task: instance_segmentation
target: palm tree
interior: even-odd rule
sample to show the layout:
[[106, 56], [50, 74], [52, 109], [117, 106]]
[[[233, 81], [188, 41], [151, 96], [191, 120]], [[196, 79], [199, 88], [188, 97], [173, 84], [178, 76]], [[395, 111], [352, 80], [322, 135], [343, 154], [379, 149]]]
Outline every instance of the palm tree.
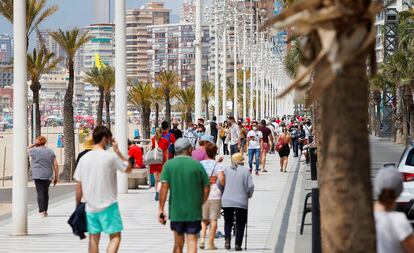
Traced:
[[154, 106], [155, 106], [155, 119], [154, 126], [157, 127], [159, 126], [159, 121], [160, 103], [163, 99], [163, 92], [164, 92], [161, 87], [154, 87], [153, 93], [154, 93], [152, 98]]
[[74, 113], [73, 104], [74, 82], [74, 58], [78, 49], [88, 42], [91, 38], [87, 32], [81, 33], [78, 28], [74, 28], [74, 29], [66, 31], [59, 30], [55, 32], [50, 32], [50, 36], [55, 40], [66, 53], [66, 61], [69, 72], [69, 80], [64, 99], [64, 123], [63, 121], [64, 129], [64, 161], [64, 169], [60, 176], [63, 179], [67, 179], [73, 175], [70, 175], [72, 165], [73, 167], [75, 163], [75, 149], [74, 126]]
[[129, 101], [134, 105], [140, 108], [142, 117], [143, 135], [144, 140], [150, 138], [150, 125], [151, 106], [153, 102], [154, 90], [153, 86], [149, 83], [138, 82], [136, 83], [131, 83], [131, 88], [128, 94]]
[[397, 133], [397, 142], [401, 142], [406, 143], [408, 135], [408, 129], [407, 125], [408, 117], [408, 109], [406, 96], [407, 90], [407, 85], [409, 85], [412, 79], [414, 71], [414, 63], [413, 56], [414, 58], [414, 53], [409, 50], [405, 50], [400, 48], [389, 58], [387, 63], [383, 65], [384, 74], [391, 82], [395, 84], [397, 93], [396, 119]]
[[298, 70], [301, 55], [301, 51], [298, 40], [296, 40], [291, 43], [292, 47], [288, 49], [287, 53], [284, 60], [285, 69], [286, 69], [288, 75], [292, 78], [296, 78], [296, 77]]
[[[30, 88], [33, 94], [33, 105], [35, 105], [36, 116], [35, 121], [35, 128], [32, 124], [32, 132], [34, 127], [36, 131], [36, 136], [41, 136], [41, 119], [39, 97], [39, 93], [41, 89], [40, 79], [43, 74], [47, 73], [55, 68], [57, 64], [61, 61], [61, 58], [53, 58], [55, 57], [54, 53], [48, 51], [44, 45], [42, 45], [39, 51], [33, 48], [33, 53], [27, 55], [27, 69], [29, 77], [31, 81]], [[34, 116], [32, 109], [32, 120]]]
[[102, 75], [101, 70], [96, 67], [92, 67], [89, 71], [85, 73], [85, 76], [84, 81], [98, 88], [98, 91], [100, 95], [99, 98], [97, 109], [97, 126], [101, 126], [102, 124], [103, 115], [104, 97], [104, 88], [102, 85]]
[[168, 70], [167, 70], [160, 72], [156, 77], [156, 81], [160, 83], [160, 86], [163, 91], [163, 97], [165, 101], [165, 119], [170, 125], [171, 123], [171, 103], [170, 99], [176, 96], [178, 91], [178, 87], [177, 85], [180, 80], [180, 77], [176, 72]]
[[[26, 35], [27, 45], [29, 45], [29, 38], [33, 31], [37, 29], [39, 25], [47, 18], [52, 15], [58, 10], [58, 6], [54, 5], [46, 8], [47, 0], [26, 0]], [[13, 23], [13, 0], [0, 0], [0, 14], [4, 16], [9, 22]]]
[[[307, 90], [310, 103], [319, 100], [321, 124], [322, 145], [318, 147], [322, 154], [322, 160], [318, 160], [318, 177], [320, 192], [322, 247], [323, 252], [337, 253], [342, 252], [361, 252], [372, 253], [376, 252], [375, 230], [372, 205], [372, 189], [370, 171], [370, 158], [368, 134], [368, 80], [366, 70], [367, 56], [374, 47], [376, 31], [374, 25], [376, 12], [382, 8], [381, 4], [368, 0], [339, 0], [331, 1], [298, 1], [279, 15], [268, 19], [260, 30], [273, 26], [275, 28], [292, 27], [293, 36], [306, 38], [300, 48], [303, 53], [299, 64], [305, 71], [301, 72], [298, 77], [281, 95], [286, 94], [292, 90]], [[377, 62], [373, 54], [371, 64]], [[342, 6], [347, 6], [347, 11], [343, 10]], [[343, 129], [353, 129], [350, 133]], [[361, 16], [367, 17], [362, 21]]]
[[214, 93], [214, 84], [207, 80], [204, 80], [202, 84], [202, 94], [203, 100], [205, 107], [205, 116], [206, 120], [209, 119], [209, 102], [211, 97]]
[[182, 106], [183, 106], [185, 114], [185, 120], [187, 124], [192, 122], [192, 114], [195, 98], [195, 90], [194, 86], [190, 86], [192, 87], [187, 87], [189, 88], [179, 90], [178, 95], [177, 97]]
[[104, 91], [105, 97], [106, 118], [106, 126], [110, 129], [111, 129], [110, 108], [111, 98], [111, 94], [114, 88], [115, 84], [115, 72], [113, 68], [108, 66], [107, 66], [102, 69], [102, 86]]

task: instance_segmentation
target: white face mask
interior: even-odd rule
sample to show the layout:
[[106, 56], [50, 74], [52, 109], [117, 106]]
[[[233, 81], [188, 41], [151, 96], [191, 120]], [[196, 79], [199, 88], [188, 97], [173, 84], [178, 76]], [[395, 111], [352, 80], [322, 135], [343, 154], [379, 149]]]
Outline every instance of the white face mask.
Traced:
[[256, 125], [254, 128], [253, 126], [253, 130], [256, 131], [257, 129]]

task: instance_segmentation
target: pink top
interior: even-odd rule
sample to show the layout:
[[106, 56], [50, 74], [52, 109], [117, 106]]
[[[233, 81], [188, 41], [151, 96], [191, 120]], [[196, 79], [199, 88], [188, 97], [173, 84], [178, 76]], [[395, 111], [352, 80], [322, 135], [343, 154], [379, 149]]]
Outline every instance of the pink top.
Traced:
[[192, 159], [199, 161], [205, 160], [207, 158], [207, 154], [205, 149], [203, 148], [199, 148], [195, 150], [192, 153]]

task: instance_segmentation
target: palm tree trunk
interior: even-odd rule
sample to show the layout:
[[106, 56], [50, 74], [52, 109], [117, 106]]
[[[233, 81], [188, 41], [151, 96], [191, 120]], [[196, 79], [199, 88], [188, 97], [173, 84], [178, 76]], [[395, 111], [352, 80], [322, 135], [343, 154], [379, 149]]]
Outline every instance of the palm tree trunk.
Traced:
[[155, 103], [155, 110], [156, 108], [155, 117], [155, 127], [158, 127], [159, 121], [159, 104], [157, 103]]
[[170, 126], [171, 124], [171, 107], [170, 96], [169, 92], [167, 93], [166, 91], [165, 95], [165, 99], [166, 111], [165, 119], [169, 124]]
[[97, 126], [101, 126], [102, 124], [103, 115], [104, 97], [104, 91], [103, 87], [99, 87], [99, 93], [100, 95], [97, 110]]
[[381, 94], [378, 90], [375, 94], [376, 114], [376, 126], [375, 130], [376, 136], [379, 136], [380, 134], [381, 116], [380, 103], [381, 105]]
[[110, 112], [110, 108], [111, 94], [105, 94], [105, 100], [106, 116], [106, 124], [107, 128], [111, 129], [111, 123]]
[[210, 117], [209, 116], [209, 109], [208, 104], [209, 106], [208, 100], [208, 98], [205, 103], [205, 116], [207, 121]]
[[188, 109], [187, 107], [186, 114], [186, 121], [187, 123], [192, 122], [192, 109], [190, 106]]
[[368, 81], [366, 75], [365, 59], [359, 57], [345, 66], [343, 71], [338, 74], [331, 87], [327, 89], [321, 100], [322, 126], [321, 130], [323, 142], [322, 151], [324, 158], [319, 166], [324, 173], [319, 177], [321, 214], [321, 227], [323, 252], [336, 253], [348, 252], [363, 253], [372, 253], [376, 252], [375, 232], [372, 202], [372, 191], [370, 173], [370, 156], [367, 126], [368, 120]]
[[69, 59], [68, 65], [69, 71], [69, 80], [67, 89], [65, 94], [64, 101], [64, 120], [63, 124], [64, 128], [64, 167], [60, 177], [63, 180], [69, 180], [73, 175], [75, 163], [75, 147], [74, 124], [74, 111], [73, 104], [74, 82], [74, 64], [73, 59]]
[[408, 126], [409, 122], [408, 117], [408, 100], [406, 95], [407, 91], [407, 89], [405, 85], [404, 84], [403, 90], [402, 105], [403, 115], [402, 119], [403, 127], [402, 126], [403, 134], [403, 142], [402, 142], [405, 146], [408, 142], [408, 133], [409, 129]]
[[[30, 87], [31, 91], [32, 89], [33, 97], [33, 104], [35, 107], [35, 111], [36, 115], [35, 120], [35, 128], [32, 123], [32, 132], [33, 130], [33, 126], [36, 131], [36, 137], [41, 135], [41, 119], [40, 106], [39, 97], [40, 87], [41, 87], [39, 82], [35, 80], [32, 80], [32, 84]], [[33, 113], [33, 108], [31, 111], [32, 121], [34, 116]], [[31, 141], [34, 143], [34, 140]]]
[[145, 107], [144, 105], [141, 110], [141, 114], [143, 115], [142, 125], [143, 127], [142, 132], [143, 130], [143, 138], [145, 139], [149, 139], [150, 137], [150, 117], [151, 111], [150, 107]]

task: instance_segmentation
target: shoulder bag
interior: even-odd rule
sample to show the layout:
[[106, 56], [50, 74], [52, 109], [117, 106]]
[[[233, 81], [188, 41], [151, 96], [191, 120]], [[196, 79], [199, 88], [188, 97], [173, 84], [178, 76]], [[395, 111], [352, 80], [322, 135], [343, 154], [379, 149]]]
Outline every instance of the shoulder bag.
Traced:
[[162, 164], [164, 160], [164, 156], [163, 152], [159, 147], [157, 141], [154, 139], [155, 146], [145, 154], [143, 158], [143, 162], [145, 165]]

